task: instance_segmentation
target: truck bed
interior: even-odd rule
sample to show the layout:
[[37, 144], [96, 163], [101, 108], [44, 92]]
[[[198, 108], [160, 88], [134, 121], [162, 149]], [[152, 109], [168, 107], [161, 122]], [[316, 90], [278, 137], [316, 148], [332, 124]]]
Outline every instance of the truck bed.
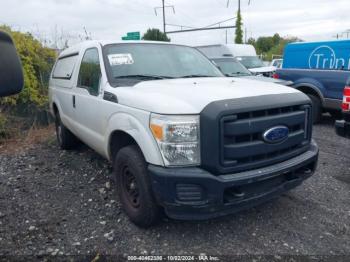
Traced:
[[342, 70], [329, 70], [307, 69], [285, 69], [277, 69], [276, 73], [279, 79], [290, 81], [294, 83], [292, 87], [299, 89], [305, 93], [314, 91], [310, 94], [317, 94], [321, 101], [323, 109], [341, 110], [340, 104], [341, 105], [343, 90], [345, 86], [347, 81], [350, 77], [350, 71]]

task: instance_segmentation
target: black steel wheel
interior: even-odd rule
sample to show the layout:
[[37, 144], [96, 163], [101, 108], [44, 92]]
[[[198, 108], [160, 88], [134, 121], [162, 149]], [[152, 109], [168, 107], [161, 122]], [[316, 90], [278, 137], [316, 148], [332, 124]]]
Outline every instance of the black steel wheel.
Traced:
[[131, 145], [123, 148], [117, 153], [113, 166], [114, 172], [117, 182], [117, 189], [120, 201], [125, 212], [133, 223], [144, 228], [149, 227], [157, 223], [161, 215], [160, 208], [157, 204], [154, 197], [147, 169], [147, 164], [140, 149], [135, 145]]
[[127, 199], [128, 204], [132, 206], [134, 208], [139, 208], [140, 206], [140, 196], [137, 183], [135, 176], [128, 166], [125, 166], [122, 171], [122, 177], [121, 175], [122, 181], [121, 180], [122, 185], [122, 189], [126, 199]]

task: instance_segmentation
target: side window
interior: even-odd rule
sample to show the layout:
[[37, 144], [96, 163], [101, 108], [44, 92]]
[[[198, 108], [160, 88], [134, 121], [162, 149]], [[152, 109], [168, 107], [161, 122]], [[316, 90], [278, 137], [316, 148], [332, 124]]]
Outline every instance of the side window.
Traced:
[[77, 87], [78, 85], [78, 87], [87, 89], [91, 95], [97, 96], [99, 92], [99, 89], [101, 73], [99, 58], [98, 51], [96, 48], [90, 48], [92, 49], [87, 49], [82, 60], [79, 72], [78, 81]]
[[74, 68], [76, 61], [78, 57], [78, 54], [73, 54], [75, 55], [66, 56], [58, 59], [58, 60], [54, 69], [52, 77], [58, 79], [65, 79], [69, 80], [71, 78]]

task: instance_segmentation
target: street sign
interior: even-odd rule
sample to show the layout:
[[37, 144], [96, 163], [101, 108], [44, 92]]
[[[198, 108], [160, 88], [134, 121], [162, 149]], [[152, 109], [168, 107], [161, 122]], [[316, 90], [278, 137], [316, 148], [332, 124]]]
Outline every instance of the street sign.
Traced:
[[139, 40], [141, 39], [140, 32], [128, 32], [127, 35], [122, 37], [122, 40]]
[[140, 37], [140, 32], [128, 32], [127, 35], [129, 37]]

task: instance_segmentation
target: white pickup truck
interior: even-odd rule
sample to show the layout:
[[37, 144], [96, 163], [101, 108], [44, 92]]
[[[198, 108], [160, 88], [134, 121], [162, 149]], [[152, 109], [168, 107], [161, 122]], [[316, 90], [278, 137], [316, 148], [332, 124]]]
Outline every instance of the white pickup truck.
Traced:
[[157, 222], [163, 209], [169, 217], [177, 219], [206, 219], [231, 213], [266, 201], [298, 185], [313, 174], [318, 160], [318, 148], [311, 138], [312, 130], [311, 102], [306, 95], [294, 89], [265, 82], [226, 77], [199, 51], [191, 47], [155, 42], [126, 42], [90, 41], [67, 49], [60, 54], [52, 72], [49, 89], [50, 107], [55, 118], [58, 143], [62, 149], [72, 149], [80, 140], [111, 161], [116, 178], [119, 197], [125, 211], [132, 221], [139, 226], [146, 227]]

